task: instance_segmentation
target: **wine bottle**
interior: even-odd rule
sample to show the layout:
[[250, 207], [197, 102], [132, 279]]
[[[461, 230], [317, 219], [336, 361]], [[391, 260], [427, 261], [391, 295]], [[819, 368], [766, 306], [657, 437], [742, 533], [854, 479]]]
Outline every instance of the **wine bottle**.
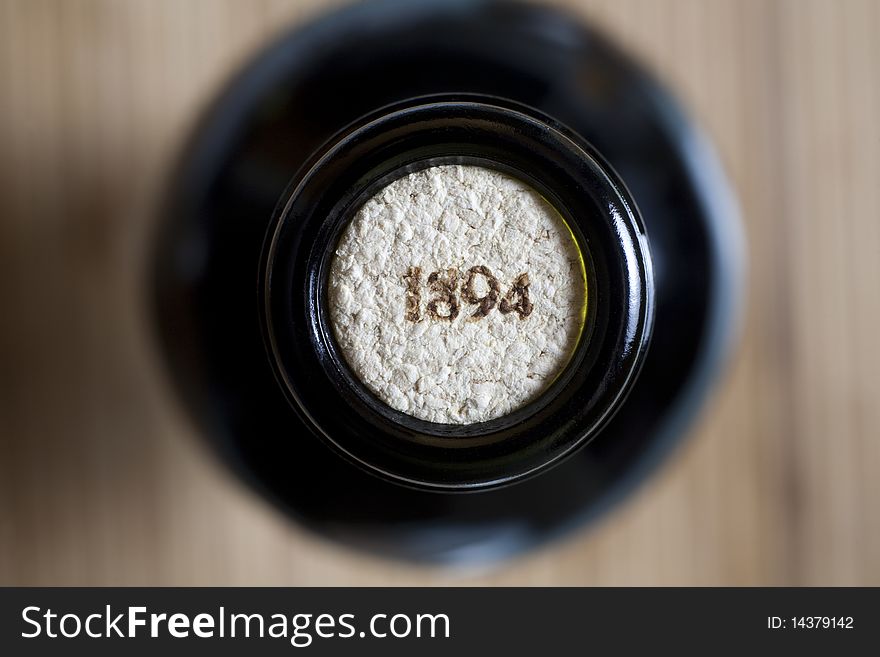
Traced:
[[173, 174], [154, 253], [156, 323], [174, 379], [202, 432], [236, 472], [299, 522], [334, 540], [409, 560], [454, 563], [493, 560], [533, 548], [597, 516], [644, 478], [685, 432], [729, 349], [737, 315], [739, 245], [736, 207], [710, 148], [670, 95], [647, 73], [595, 31], [552, 9], [497, 2], [400, 2], [381, 0], [337, 11], [282, 37], [245, 66], [205, 113]]

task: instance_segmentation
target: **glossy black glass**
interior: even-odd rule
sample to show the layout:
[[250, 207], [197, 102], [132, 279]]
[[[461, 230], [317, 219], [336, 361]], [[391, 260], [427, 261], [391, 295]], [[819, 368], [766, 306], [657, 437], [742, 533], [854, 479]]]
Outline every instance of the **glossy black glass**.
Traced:
[[[509, 483], [549, 466], [594, 436], [610, 418], [634, 380], [648, 344], [652, 319], [653, 287], [647, 241], [634, 203], [618, 178], [591, 147], [562, 126], [524, 106], [496, 99], [473, 96], [456, 99], [434, 97], [384, 109], [337, 136], [289, 186], [270, 231], [264, 262], [263, 284], [267, 342], [279, 377], [304, 421], [345, 455], [378, 474], [413, 485], [451, 490], [480, 488]], [[569, 364], [538, 400], [501, 418], [471, 425], [448, 425], [426, 422], [391, 409], [371, 395], [349, 371], [337, 350], [326, 308], [327, 269], [341, 230], [363, 203], [391, 181], [417, 169], [448, 163], [469, 163], [504, 170], [534, 187], [562, 214], [582, 248], [589, 292], [585, 330]]]
[[[679, 441], [709, 390], [729, 347], [737, 321], [738, 227], [730, 193], [712, 151], [672, 98], [643, 69], [596, 33], [565, 15], [543, 7], [468, 0], [409, 2], [380, 0], [344, 9], [288, 34], [254, 58], [206, 111], [169, 181], [168, 200], [157, 237], [153, 285], [158, 330], [175, 382], [202, 435], [238, 474], [287, 513], [324, 536], [384, 555], [431, 562], [485, 561], [521, 552], [585, 524], [633, 489]], [[284, 349], [279, 360], [266, 346], [264, 280], [267, 236], [276, 230], [292, 188], [315, 164], [315, 155], [393, 105], [425, 105], [415, 99], [436, 94], [492, 97], [485, 104], [529, 115], [580, 143], [612, 181], [622, 180], [637, 206], [648, 235], [654, 282], [654, 319], [650, 345], [625, 400], [607, 424], [553, 466], [515, 483], [464, 494], [397, 483], [341, 453], [304, 414], [278, 372], [297, 368]], [[560, 195], [565, 186], [532, 163], [515, 167], [525, 181]], [[335, 357], [297, 372], [299, 388], [319, 387]], [[294, 329], [304, 333], [300, 346], [325, 332], [319, 307]], [[327, 250], [316, 242], [311, 296], [320, 304], [321, 259]], [[504, 163], [507, 155], [496, 150], [467, 155]], [[599, 282], [598, 249], [586, 244]], [[474, 481], [474, 473], [458, 471], [455, 482]], [[524, 460], [515, 469], [496, 471], [522, 474], [529, 466]], [[438, 482], [429, 465], [420, 478]], [[371, 185], [344, 184], [346, 191]], [[631, 198], [615, 181], [621, 198]]]

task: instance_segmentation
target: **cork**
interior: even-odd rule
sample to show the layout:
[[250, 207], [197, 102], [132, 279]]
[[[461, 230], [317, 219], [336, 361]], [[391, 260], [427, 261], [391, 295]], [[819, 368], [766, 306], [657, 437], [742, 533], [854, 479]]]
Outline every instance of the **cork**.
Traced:
[[499, 418], [536, 400], [567, 365], [583, 330], [587, 296], [583, 259], [575, 239], [559, 212], [529, 185], [507, 174], [482, 166], [443, 165], [412, 173], [392, 182], [365, 203], [342, 232], [331, 263], [327, 292], [332, 329], [343, 357], [356, 377], [384, 404], [416, 418], [442, 424], [465, 425]]

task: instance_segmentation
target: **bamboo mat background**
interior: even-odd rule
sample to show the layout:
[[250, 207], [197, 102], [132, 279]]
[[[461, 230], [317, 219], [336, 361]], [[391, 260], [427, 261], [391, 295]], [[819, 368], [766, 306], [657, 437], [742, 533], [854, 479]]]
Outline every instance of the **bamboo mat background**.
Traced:
[[326, 7], [322, 2], [218, 0], [0, 0], [0, 448], [0, 584], [880, 584], [880, 180], [880, 2], [873, 0], [674, 0], [566, 2], [574, 12], [596, 22], [645, 60], [677, 92], [715, 140], [741, 201], [750, 253], [747, 311], [738, 351], [719, 390], [687, 442], [661, 472], [612, 515], [567, 542], [485, 573], [448, 573], [375, 560], [314, 538], [281, 517], [219, 467], [197, 439], [164, 381], [143, 307], [141, 283], [144, 244], [160, 180], [199, 110], [236, 66], [274, 35]]

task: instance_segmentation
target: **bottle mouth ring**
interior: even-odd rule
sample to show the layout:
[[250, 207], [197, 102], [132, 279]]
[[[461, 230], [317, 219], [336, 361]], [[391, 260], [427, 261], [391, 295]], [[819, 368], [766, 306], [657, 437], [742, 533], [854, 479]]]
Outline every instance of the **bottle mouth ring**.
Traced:
[[[653, 317], [653, 279], [646, 237], [636, 206], [622, 182], [592, 148], [555, 121], [526, 107], [495, 98], [465, 96], [421, 98], [384, 109], [351, 126], [325, 145], [296, 175], [278, 205], [266, 238], [260, 282], [263, 333], [274, 371], [290, 403], [310, 427], [332, 447], [371, 472], [405, 485], [442, 490], [473, 490], [503, 485], [542, 471], [594, 438], [619, 406], [636, 377], [648, 345]], [[479, 165], [512, 175], [536, 189], [564, 217], [583, 255], [590, 300], [579, 342], [565, 368], [538, 398], [518, 410], [489, 421], [463, 425], [434, 424], [397, 411], [377, 399], [347, 367], [329, 321], [326, 293], [329, 263], [342, 230], [365, 200], [394, 180], [421, 169], [445, 164]]]

